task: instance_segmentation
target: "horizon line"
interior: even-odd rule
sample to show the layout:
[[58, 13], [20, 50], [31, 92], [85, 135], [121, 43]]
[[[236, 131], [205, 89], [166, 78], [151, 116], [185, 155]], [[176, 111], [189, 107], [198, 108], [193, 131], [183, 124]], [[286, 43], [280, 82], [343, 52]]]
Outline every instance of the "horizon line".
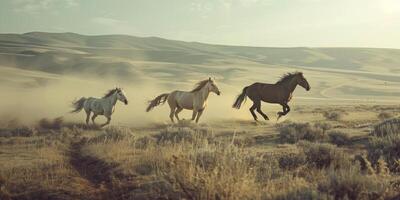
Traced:
[[62, 32], [58, 32], [38, 31], [31, 31], [27, 32], [0, 32], [0, 35], [11, 35], [9, 34], [18, 35], [23, 35], [36, 33], [53, 34], [72, 34], [89, 37], [102, 36], [124, 36], [140, 38], [155, 38], [165, 40], [181, 42], [192, 43], [196, 43], [208, 45], [222, 46], [231, 47], [236, 47], [259, 48], [311, 48], [309, 49], [316, 48], [314, 49], [321, 48], [319, 49], [327, 48], [331, 48], [331, 49], [335, 48], [358, 49], [379, 49], [396, 50], [400, 50], [400, 48], [384, 47], [359, 46], [261, 46], [241, 45], [229, 44], [213, 43], [193, 41], [182, 40], [172, 39], [163, 37], [148, 35], [150, 36], [139, 36], [128, 34], [119, 33], [107, 34], [85, 34], [74, 32], [68, 32], [70, 31]]

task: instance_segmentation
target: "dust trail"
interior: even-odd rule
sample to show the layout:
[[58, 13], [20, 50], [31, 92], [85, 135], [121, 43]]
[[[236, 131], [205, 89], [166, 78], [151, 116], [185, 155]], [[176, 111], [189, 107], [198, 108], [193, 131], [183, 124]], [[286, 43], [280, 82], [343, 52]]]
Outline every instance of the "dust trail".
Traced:
[[[111, 125], [136, 126], [141, 126], [156, 122], [159, 123], [169, 123], [169, 108], [167, 104], [156, 108], [147, 114], [145, 111], [147, 101], [162, 93], [170, 92], [174, 90], [191, 90], [196, 82], [200, 79], [183, 82], [166, 82], [149, 78], [141, 79], [140, 83], [110, 78], [103, 79], [95, 78], [80, 78], [76, 75], [72, 76], [53, 76], [49, 79], [45, 77], [35, 82], [37, 84], [30, 84], [24, 83], [25, 79], [18, 80], [18, 84], [11, 83], [7, 84], [1, 84], [0, 89], [2, 96], [0, 99], [0, 122], [7, 122], [17, 118], [22, 124], [34, 123], [43, 118], [50, 118], [63, 117], [65, 121], [84, 122], [85, 116], [84, 112], [73, 114], [69, 113], [71, 102], [76, 99], [82, 97], [102, 97], [106, 91], [117, 86], [122, 87], [125, 91], [129, 101], [128, 105], [118, 102], [114, 113], [112, 116]], [[208, 105], [200, 121], [205, 123], [220, 120], [243, 119], [252, 120], [248, 110], [252, 103], [249, 99], [240, 110], [232, 109], [232, 104], [237, 95], [241, 92], [244, 86], [251, 84], [252, 80], [236, 80], [234, 81], [217, 81], [218, 86], [222, 94], [218, 96], [214, 94], [210, 94], [208, 101]], [[319, 93], [317, 88], [315, 92], [306, 93], [302, 88], [298, 88], [295, 92], [291, 106], [323, 104], [340, 102], [354, 104], [359, 104], [358, 99], [344, 98], [327, 100], [315, 95]], [[279, 105], [271, 104], [262, 104], [263, 111], [272, 119], [276, 118], [276, 113], [282, 109]], [[180, 113], [181, 119], [191, 119], [191, 111], [185, 110]], [[96, 120], [99, 123], [103, 123], [106, 119], [100, 115]], [[371, 101], [371, 103], [390, 103], [381, 101]], [[292, 116], [295, 110], [288, 117]]]
[[[0, 90], [7, 94], [0, 99], [0, 121], [9, 121], [17, 118], [22, 123], [34, 123], [43, 118], [50, 118], [62, 117], [68, 121], [83, 122], [85, 116], [84, 112], [74, 114], [70, 114], [71, 107], [70, 106], [72, 101], [81, 97], [102, 97], [104, 93], [116, 86], [122, 87], [125, 91], [129, 101], [128, 106], [118, 101], [111, 122], [114, 125], [127, 125], [131, 126], [140, 125], [144, 125], [150, 122], [169, 122], [168, 114], [169, 110], [168, 104], [158, 107], [150, 113], [146, 113], [145, 110], [148, 101], [161, 93], [170, 92], [177, 89], [182, 90], [190, 90], [195, 82], [172, 87], [153, 81], [144, 81], [140, 84], [112, 79], [101, 80], [97, 79], [85, 79], [60, 76], [55, 80], [38, 87], [28, 87], [25, 85], [4, 85], [0, 86]], [[208, 105], [201, 121], [203, 122], [216, 119], [239, 118], [247, 115], [246, 108], [240, 111], [234, 110], [231, 107], [232, 102], [236, 95], [236, 90], [240, 90], [240, 86], [236, 87], [221, 83], [218, 84], [223, 93], [220, 97], [214, 94], [210, 94]], [[183, 118], [187, 119], [191, 117], [191, 111], [183, 111], [181, 114]], [[101, 116], [96, 119], [100, 123], [104, 123], [105, 119]]]

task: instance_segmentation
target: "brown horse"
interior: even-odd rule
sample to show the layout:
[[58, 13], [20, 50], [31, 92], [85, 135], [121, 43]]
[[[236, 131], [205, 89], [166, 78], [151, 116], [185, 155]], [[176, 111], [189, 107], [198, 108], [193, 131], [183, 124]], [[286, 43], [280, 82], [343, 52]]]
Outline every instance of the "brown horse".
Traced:
[[261, 107], [261, 100], [268, 103], [279, 104], [283, 107], [283, 112], [278, 112], [278, 119], [282, 116], [286, 115], [290, 110], [288, 104], [292, 97], [292, 94], [298, 84], [308, 91], [310, 90], [309, 84], [304, 76], [302, 72], [296, 72], [294, 73], [289, 73], [284, 75], [279, 81], [274, 84], [260, 83], [258, 82], [244, 88], [242, 94], [239, 95], [233, 105], [233, 108], [240, 109], [242, 103], [245, 99], [247, 95], [253, 102], [253, 104], [250, 109], [250, 111], [255, 121], [257, 121], [257, 117], [254, 111], [255, 110], [262, 115], [265, 120], [269, 120], [268, 116], [262, 112]]

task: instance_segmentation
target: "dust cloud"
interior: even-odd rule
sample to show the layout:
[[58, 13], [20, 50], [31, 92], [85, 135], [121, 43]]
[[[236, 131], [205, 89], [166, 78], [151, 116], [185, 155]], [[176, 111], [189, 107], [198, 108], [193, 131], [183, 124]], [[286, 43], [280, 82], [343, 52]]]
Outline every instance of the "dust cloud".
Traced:
[[[56, 80], [39, 87], [27, 87], [22, 85], [16, 86], [7, 84], [0, 86], [0, 90], [2, 94], [0, 101], [0, 121], [4, 122], [17, 119], [23, 123], [34, 123], [43, 118], [50, 118], [63, 117], [65, 121], [80, 122], [84, 123], [85, 117], [84, 111], [77, 113], [70, 113], [72, 101], [81, 97], [102, 97], [108, 90], [117, 86], [123, 88], [129, 101], [128, 106], [118, 101], [112, 118], [111, 125], [138, 126], [144, 125], [150, 123], [169, 123], [169, 107], [167, 104], [157, 107], [149, 113], [145, 112], [147, 101], [162, 93], [166, 93], [176, 90], [191, 90], [195, 82], [179, 86], [175, 88], [166, 87], [164, 83], [153, 81], [144, 81], [140, 84], [127, 82], [109, 78], [105, 80], [90, 78], [79, 78], [75, 77], [61, 76]], [[231, 106], [236, 97], [242, 89], [242, 86], [233, 86], [229, 84], [217, 83], [222, 93], [220, 96], [211, 93], [208, 100], [208, 105], [200, 121], [205, 122], [216, 120], [241, 119], [251, 119], [247, 108], [252, 104], [249, 102], [240, 110], [233, 109]], [[180, 114], [181, 119], [190, 119], [192, 112], [184, 109]], [[99, 116], [96, 120], [97, 124], [105, 122], [105, 117]]]

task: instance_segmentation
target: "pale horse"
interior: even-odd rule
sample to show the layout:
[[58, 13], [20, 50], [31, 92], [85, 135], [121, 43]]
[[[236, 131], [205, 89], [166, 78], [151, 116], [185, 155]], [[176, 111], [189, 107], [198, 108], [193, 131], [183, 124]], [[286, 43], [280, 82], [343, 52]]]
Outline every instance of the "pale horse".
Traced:
[[108, 125], [111, 120], [111, 115], [113, 114], [117, 100], [121, 101], [127, 105], [128, 101], [124, 91], [120, 88], [116, 88], [108, 91], [102, 98], [98, 98], [90, 97], [89, 98], [83, 97], [78, 100], [73, 102], [72, 105], [74, 109], [70, 113], [77, 113], [84, 109], [86, 113], [86, 124], [89, 124], [89, 119], [92, 111], [93, 112], [92, 121], [95, 125], [95, 118], [99, 115], [103, 115], [107, 118], [107, 122], [101, 125], [102, 126]]
[[195, 88], [191, 91], [180, 91], [176, 90], [170, 93], [165, 93], [158, 96], [154, 99], [150, 101], [148, 106], [146, 110], [148, 112], [158, 105], [163, 104], [167, 101], [170, 107], [170, 113], [169, 117], [174, 124], [174, 115], [178, 121], [180, 120], [178, 114], [184, 109], [193, 110], [192, 120], [196, 120], [196, 124], [197, 123], [207, 105], [207, 101], [210, 91], [220, 96], [220, 92], [214, 80], [210, 78], [205, 80], [204, 80], [197, 83]]

